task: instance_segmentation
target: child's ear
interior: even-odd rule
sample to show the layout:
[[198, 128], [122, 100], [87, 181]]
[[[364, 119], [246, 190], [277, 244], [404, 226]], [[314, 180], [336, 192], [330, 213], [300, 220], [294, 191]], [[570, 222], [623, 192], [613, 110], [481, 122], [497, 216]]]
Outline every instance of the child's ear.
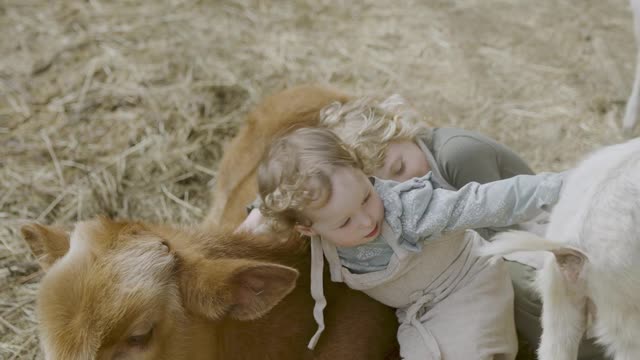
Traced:
[[311, 226], [306, 226], [298, 224], [294, 226], [295, 231], [296, 231], [301, 234], [309, 237], [317, 235], [317, 232], [310, 227]]

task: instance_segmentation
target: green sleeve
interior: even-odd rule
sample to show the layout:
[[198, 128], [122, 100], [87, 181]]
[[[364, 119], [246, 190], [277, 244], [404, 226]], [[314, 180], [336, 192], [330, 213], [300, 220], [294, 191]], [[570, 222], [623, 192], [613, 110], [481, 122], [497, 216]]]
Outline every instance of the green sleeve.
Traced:
[[508, 147], [478, 133], [459, 129], [438, 129], [434, 134], [434, 155], [444, 178], [454, 187], [460, 188], [470, 182], [485, 183], [504, 179], [523, 174], [534, 174], [531, 169], [524, 160]]

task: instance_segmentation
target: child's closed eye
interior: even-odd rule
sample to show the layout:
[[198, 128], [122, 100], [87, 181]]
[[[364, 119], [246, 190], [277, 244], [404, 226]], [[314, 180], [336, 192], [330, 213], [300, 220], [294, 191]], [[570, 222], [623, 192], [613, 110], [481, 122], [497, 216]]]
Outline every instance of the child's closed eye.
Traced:
[[347, 226], [349, 223], [351, 219], [349, 218], [345, 219], [347, 220], [338, 228], [343, 228]]
[[366, 204], [371, 197], [371, 193], [370, 191], [364, 199], [362, 203], [363, 205]]
[[393, 175], [395, 176], [400, 175], [404, 172], [405, 166], [404, 161], [401, 160], [399, 163], [399, 165], [397, 165], [393, 171]]

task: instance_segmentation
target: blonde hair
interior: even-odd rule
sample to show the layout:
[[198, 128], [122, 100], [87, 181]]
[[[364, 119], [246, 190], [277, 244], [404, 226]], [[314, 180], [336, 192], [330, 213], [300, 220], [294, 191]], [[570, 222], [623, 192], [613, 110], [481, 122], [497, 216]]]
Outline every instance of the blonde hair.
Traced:
[[329, 129], [317, 128], [300, 128], [276, 139], [270, 146], [260, 162], [257, 173], [258, 189], [262, 202], [260, 210], [262, 214], [270, 220], [275, 230], [288, 230], [298, 223], [309, 227], [312, 223], [303, 213], [304, 209], [311, 207], [317, 208], [323, 206], [331, 196], [331, 183], [330, 178], [337, 167], [345, 167], [362, 169], [362, 164], [352, 150], [340, 140], [338, 136]]
[[383, 165], [389, 142], [408, 140], [414, 141], [417, 137], [430, 135], [430, 130], [423, 124], [419, 124], [419, 114], [400, 96], [395, 94], [383, 100], [375, 97], [362, 97], [343, 103], [335, 102], [323, 108], [320, 114], [320, 125], [334, 131], [347, 146], [351, 147], [363, 164], [363, 172], [370, 174]]

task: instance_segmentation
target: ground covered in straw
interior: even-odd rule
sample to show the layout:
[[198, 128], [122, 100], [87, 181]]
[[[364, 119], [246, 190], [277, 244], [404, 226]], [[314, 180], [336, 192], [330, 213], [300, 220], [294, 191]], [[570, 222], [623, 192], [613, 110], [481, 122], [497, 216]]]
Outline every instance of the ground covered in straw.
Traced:
[[326, 82], [355, 94], [399, 92], [409, 98], [434, 126], [455, 126], [482, 131], [515, 148], [538, 170], [563, 170], [589, 150], [625, 139], [618, 130], [625, 99], [630, 90], [635, 54], [631, 16], [626, 0], [542, 1], [467, 0], [397, 1], [340, 1], [318, 0], [273, 1], [245, 0], [211, 1], [175, 0], [141, 1], [2, 0], [0, 8], [0, 196], [0, 359], [40, 359], [37, 343], [34, 298], [40, 274], [17, 230], [26, 221], [68, 224], [98, 214], [183, 223], [198, 222], [208, 207], [208, 191], [225, 143], [236, 133], [247, 110], [264, 96], [285, 86], [308, 82]]

